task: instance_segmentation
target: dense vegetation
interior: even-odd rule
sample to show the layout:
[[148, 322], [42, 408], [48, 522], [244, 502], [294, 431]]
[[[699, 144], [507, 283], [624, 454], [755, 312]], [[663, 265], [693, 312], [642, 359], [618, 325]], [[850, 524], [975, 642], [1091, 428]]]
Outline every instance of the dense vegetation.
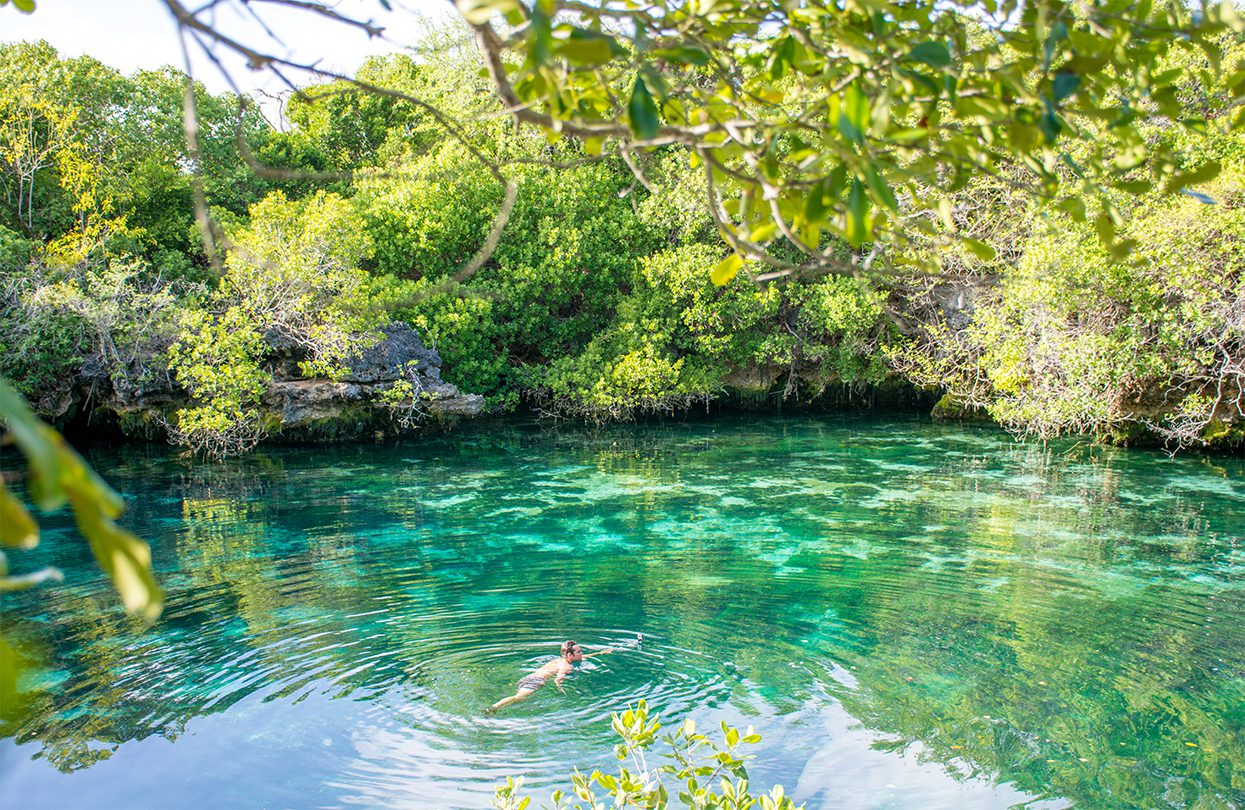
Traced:
[[[981, 411], [1021, 433], [1089, 432], [1133, 439], [1142, 430], [1178, 445], [1241, 440], [1245, 339], [1245, 136], [1212, 125], [1235, 114], [1240, 100], [1210, 90], [1210, 60], [1233, 66], [1245, 56], [1240, 36], [1223, 34], [1215, 52], [1176, 64], [1186, 121], [1154, 124], [1139, 150], [1177, 149], [1214, 168], [1194, 193], [1174, 196], [1136, 188], [1114, 191], [1105, 220], [1077, 196], [1039, 207], [1004, 170], [964, 182], [937, 227], [967, 236], [949, 250], [931, 234], [881, 256], [873, 273], [816, 275], [756, 286], [741, 277], [717, 287], [709, 276], [727, 254], [699, 187], [704, 175], [678, 143], [631, 154], [643, 173], [587, 144], [520, 127], [503, 115], [464, 33], [450, 29], [430, 33], [420, 54], [371, 60], [357, 77], [396, 95], [369, 94], [342, 82], [314, 86], [289, 102], [287, 128], [273, 128], [246, 99], [197, 91], [198, 143], [190, 150], [182, 133], [183, 78], [171, 71], [122, 76], [90, 58], [62, 59], [45, 42], [0, 47], [0, 261], [3, 273], [0, 368], [47, 416], [63, 421], [158, 378], [173, 379], [188, 397], [169, 404], [160, 422], [174, 440], [217, 453], [246, 448], [266, 433], [260, 398], [273, 373], [264, 360], [275, 338], [298, 347], [301, 375], [331, 377], [391, 319], [409, 322], [444, 357], [444, 377], [503, 411], [527, 402], [552, 413], [614, 420], [744, 393], [808, 401], [832, 386], [903, 380], [947, 395], [942, 411]], [[486, 165], [472, 159], [470, 144], [482, 145], [514, 181], [518, 196], [496, 250], [474, 275], [460, 272], [485, 241], [507, 191]], [[400, 96], [416, 96], [469, 122], [462, 138], [451, 138], [427, 110]], [[195, 220], [198, 184], [219, 228], [207, 245]], [[826, 236], [827, 255], [859, 256], [847, 239]], [[943, 272], [905, 271], [939, 250]], [[778, 239], [767, 250], [781, 258], [795, 249]], [[1122, 170], [1141, 155], [1120, 152]]]

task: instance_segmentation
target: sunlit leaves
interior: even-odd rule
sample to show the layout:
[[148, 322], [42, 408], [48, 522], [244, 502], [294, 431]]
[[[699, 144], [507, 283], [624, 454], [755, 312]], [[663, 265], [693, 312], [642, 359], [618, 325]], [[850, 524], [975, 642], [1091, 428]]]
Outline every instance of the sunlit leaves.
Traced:
[[[838, 107], [838, 129], [849, 140], [858, 144], [863, 142], [868, 132], [870, 113], [869, 100], [856, 84], [852, 84], [843, 95]], [[834, 114], [832, 106], [832, 118]]]
[[887, 181], [883, 178], [876, 165], [870, 164], [866, 170], [866, 181], [876, 200], [886, 207], [897, 211], [900, 205]]
[[1209, 182], [1219, 175], [1222, 167], [1218, 161], [1209, 161], [1192, 170], [1175, 174], [1169, 178], [1164, 188], [1165, 193], [1171, 193], [1183, 190], [1188, 186]]
[[576, 28], [569, 30], [564, 38], [557, 39], [553, 47], [554, 53], [567, 59], [573, 66], [597, 66], [607, 63], [619, 53], [620, 48], [612, 37]]
[[460, 14], [471, 24], [480, 25], [488, 23], [495, 15], [504, 14], [522, 9], [519, 0], [457, 0], [456, 4]]
[[8, 491], [0, 480], [0, 545], [19, 548], [31, 548], [38, 544], [38, 530], [35, 523], [23, 505], [13, 496]]
[[725, 258], [712, 269], [710, 276], [712, 283], [718, 286], [724, 285], [732, 280], [738, 273], [743, 266], [743, 259], [738, 253], [732, 253]]
[[[10, 435], [30, 465], [30, 495], [43, 511], [54, 510], [69, 503], [80, 531], [88, 540], [99, 563], [112, 580], [127, 610], [152, 620], [161, 613], [164, 598], [151, 572], [149, 550], [145, 543], [114, 523], [124, 507], [120, 497], [107, 486], [64, 441], [58, 433], [38, 420], [21, 398], [6, 382], [0, 379], [0, 417], [4, 418]], [[30, 525], [22, 527], [20, 515], [17, 530], [10, 535], [11, 526], [5, 529], [6, 540], [20, 540], [25, 546], [34, 543]], [[7, 491], [3, 496], [5, 524], [16, 513]]]
[[667, 61], [677, 66], [683, 64], [698, 66], [703, 66], [709, 64], [710, 56], [705, 50], [692, 46], [681, 45], [669, 47], [657, 48], [651, 51], [650, 55], [655, 59]]
[[[750, 726], [744, 731], [721, 722], [721, 743], [698, 731], [696, 723], [690, 718], [659, 738], [662, 724], [643, 699], [637, 705], [611, 717], [611, 727], [621, 741], [614, 749], [616, 759], [621, 763], [617, 775], [595, 770], [587, 775], [576, 771], [571, 777], [570, 794], [596, 808], [605, 808], [596, 793], [596, 789], [604, 790], [614, 806], [665, 808], [671, 806], [672, 790], [680, 805], [693, 808], [721, 807], [742, 808], [758, 807], [762, 810], [798, 810], [781, 785], [773, 787], [768, 794], [752, 795], [745, 762], [751, 758], [741, 750], [741, 746], [759, 743], [763, 738]], [[507, 778], [506, 784], [496, 788], [493, 806], [502, 810], [526, 810], [531, 797], [519, 797], [522, 779]], [[647, 754], [659, 742], [669, 751], [662, 756], [672, 764], [650, 765]], [[553, 807], [570, 807], [566, 794], [558, 789], [551, 797]]]
[[962, 241], [963, 246], [973, 255], [980, 260], [988, 262], [993, 260], [997, 254], [996, 250], [986, 242], [973, 238], [965, 237]]
[[[1245, 121], [1245, 111], [1187, 110], [1180, 94], [1189, 53], [1210, 66], [1197, 77], [1209, 92], [1245, 83], [1245, 73], [1219, 57], [1224, 31], [1239, 29], [1238, 15], [1224, 3], [1200, 16], [1179, 5], [1090, 3], [1075, 11], [1059, 0], [1020, 4], [874, 2], [838, 6], [702, 2], [671, 8], [664, 4], [586, 5], [558, 20], [560, 25], [589, 24], [614, 33], [618, 48], [588, 42], [559, 54], [557, 26], [552, 49], [545, 50], [531, 35], [540, 6], [514, 39], [526, 38], [528, 63], [512, 77], [523, 101], [538, 104], [554, 120], [541, 125], [614, 123], [609, 136], [681, 144], [701, 151], [722, 174], [718, 187], [725, 199], [747, 186], [755, 197], [780, 201], [760, 212], [733, 212], [741, 236], [759, 245], [774, 234], [757, 220], [774, 219], [779, 233], [808, 235], [807, 244], [795, 243], [818, 267], [834, 270], [817, 236], [832, 231], [858, 246], [877, 237], [902, 242], [928, 218], [919, 216], [922, 201], [960, 190], [974, 175], [1017, 162], [1029, 170], [1015, 178], [1037, 199], [1143, 189], [1142, 178], [1120, 174], [1142, 169], [1149, 183], [1174, 193], [1198, 182], [1176, 171], [1189, 164], [1179, 143], [1146, 144], [1139, 128], [1167, 118], [1201, 137]], [[828, 168], [840, 164], [864, 187], [829, 191]], [[1065, 156], [1087, 144], [1073, 169]], [[587, 81], [585, 68], [601, 69]]]

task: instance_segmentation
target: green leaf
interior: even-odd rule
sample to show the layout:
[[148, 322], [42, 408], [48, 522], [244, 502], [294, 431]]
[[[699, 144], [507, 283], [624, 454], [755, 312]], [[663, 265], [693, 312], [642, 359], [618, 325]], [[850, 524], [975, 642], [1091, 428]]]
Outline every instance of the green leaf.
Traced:
[[1045, 112], [1039, 120], [1039, 126], [1048, 143], [1054, 144], [1062, 130], [1062, 123], [1055, 111], [1054, 106], [1047, 102], [1047, 108]]
[[916, 44], [908, 54], [908, 59], [937, 68], [944, 68], [950, 65], [952, 60], [951, 53], [946, 43], [937, 41], [927, 41]]
[[163, 595], [151, 572], [150, 548], [131, 533], [119, 527], [92, 506], [89, 497], [75, 492], [70, 498], [79, 530], [86, 536], [101, 567], [113, 582], [127, 610], [141, 615], [150, 621], [158, 617], [163, 607]]
[[1104, 212], [1095, 219], [1095, 227], [1100, 240], [1104, 244], [1109, 245], [1114, 242], [1115, 232], [1115, 223], [1109, 213]]
[[773, 220], [759, 225], [752, 230], [749, 235], [749, 240], [755, 242], [765, 242], [775, 238], [778, 232], [778, 226]]
[[930, 133], [928, 129], [920, 128], [898, 130], [888, 134], [887, 138], [893, 142], [901, 144], [908, 144], [928, 138]]
[[649, 91], [642, 77], [637, 76], [635, 85], [628, 106], [631, 130], [641, 139], [650, 139], [656, 136], [660, 125], [657, 108]]
[[1081, 82], [1081, 78], [1077, 74], [1068, 72], [1061, 72], [1056, 74], [1052, 86], [1053, 100], [1057, 104], [1075, 93]]
[[743, 265], [743, 258], [737, 253], [731, 253], [711, 270], [710, 278], [713, 284], [717, 286], [722, 286], [731, 281], [738, 273]]
[[1052, 26], [1046, 41], [1044, 51], [1044, 59], [1043, 70], [1048, 69], [1052, 62], [1057, 48], [1060, 42], [1068, 37], [1068, 28], [1061, 19]]
[[5, 487], [0, 479], [0, 545], [21, 548], [32, 548], [37, 546], [39, 535], [37, 526], [25, 508]]
[[[1143, 194], [1151, 190], [1153, 185], [1150, 181], [1143, 179], [1138, 179], [1134, 180], [1126, 180], [1113, 183], [1112, 187], [1125, 191], [1131, 194], [1138, 195]], [[1182, 192], [1186, 190], [1182, 189]]]
[[1108, 251], [1113, 258], [1120, 259], [1127, 258], [1137, 246], [1137, 241], [1133, 239], [1125, 239], [1108, 246]]
[[681, 45], [673, 47], [659, 48], [649, 52], [652, 57], [679, 64], [688, 64], [698, 66], [703, 66], [710, 63], [710, 56], [706, 51], [695, 47]]
[[552, 43], [552, 24], [551, 13], [544, 0], [536, 0], [533, 4], [527, 36], [529, 41], [529, 56], [532, 63], [539, 66], [547, 64], [550, 56]]
[[614, 54], [609, 42], [605, 38], [573, 37], [569, 39], [557, 42], [554, 47], [555, 54], [564, 58], [571, 64], [579, 66], [597, 66], [607, 63], [613, 58]]
[[873, 191], [874, 197], [879, 203], [892, 210], [898, 210], [898, 202], [893, 192], [885, 180], [879, 173], [874, 165], [870, 164], [866, 172], [866, 181], [869, 187]]
[[852, 247], [858, 247], [869, 239], [870, 233], [868, 222], [868, 214], [870, 206], [870, 202], [863, 183], [857, 178], [853, 182], [849, 194], [846, 218], [845, 236]]
[[997, 252], [993, 247], [982, 241], [977, 239], [965, 237], [962, 242], [966, 249], [977, 258], [986, 262], [991, 261], [996, 258]]
[[1084, 222], [1086, 218], [1086, 208], [1084, 202], [1078, 197], [1071, 197], [1059, 202], [1057, 207], [1070, 215], [1075, 222]]
[[846, 168], [840, 163], [827, 177], [822, 179], [808, 196], [805, 207], [805, 218], [810, 222], [819, 222], [824, 220], [827, 213], [834, 208], [846, 184]]
[[[473, 25], [483, 25], [488, 23], [495, 14], [503, 14], [522, 8], [518, 0], [456, 0], [457, 8], [467, 22]], [[20, 6], [22, 0], [14, 0]], [[30, 3], [32, 10], [34, 3]]]
[[572, 27], [567, 38], [555, 41], [554, 52], [575, 65], [586, 66], [596, 66], [607, 63], [616, 56], [626, 53], [613, 37], [595, 32]]
[[855, 143], [862, 143], [866, 134], [870, 117], [869, 100], [854, 83], [845, 92], [841, 105], [838, 126], [843, 135]]
[[1144, 163], [1146, 159], [1146, 152], [1145, 143], [1139, 138], [1134, 141], [1123, 144], [1117, 151], [1113, 161], [1114, 167], [1120, 171], [1128, 171]]
[[1188, 186], [1208, 182], [1218, 176], [1221, 170], [1221, 164], [1217, 161], [1210, 161], [1189, 172], [1177, 173], [1170, 178], [1164, 187], [1164, 193], [1174, 193]]

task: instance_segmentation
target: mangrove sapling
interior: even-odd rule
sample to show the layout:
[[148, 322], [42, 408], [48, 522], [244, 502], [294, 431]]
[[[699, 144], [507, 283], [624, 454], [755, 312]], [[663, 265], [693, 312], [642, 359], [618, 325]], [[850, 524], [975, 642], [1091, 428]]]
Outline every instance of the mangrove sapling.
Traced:
[[[797, 807], [781, 785], [773, 787], [768, 793], [753, 795], [745, 764], [753, 756], [743, 753], [743, 746], [759, 743], [762, 737], [750, 727], [743, 732], [722, 722], [720, 742], [698, 732], [695, 721], [688, 717], [674, 731], [658, 737], [662, 725], [656, 713], [650, 713], [646, 700], [641, 699], [635, 707], [611, 715], [611, 726], [622, 742], [615, 746], [615, 757], [622, 763], [615, 776], [596, 769], [586, 776], [577, 770], [572, 776], [569, 790], [553, 790], [548, 807], [558, 810], [587, 807], [596, 810], [607, 806], [598, 790], [602, 791], [612, 807], [665, 808], [672, 804], [693, 808], [731, 808], [735, 810], [802, 810], [803, 804]], [[524, 779], [508, 778], [506, 784], [497, 788], [492, 806], [498, 810], [527, 810], [532, 797], [520, 795]], [[670, 762], [662, 765], [648, 758], [655, 754]], [[654, 749], [659, 740], [663, 744], [661, 753]]]

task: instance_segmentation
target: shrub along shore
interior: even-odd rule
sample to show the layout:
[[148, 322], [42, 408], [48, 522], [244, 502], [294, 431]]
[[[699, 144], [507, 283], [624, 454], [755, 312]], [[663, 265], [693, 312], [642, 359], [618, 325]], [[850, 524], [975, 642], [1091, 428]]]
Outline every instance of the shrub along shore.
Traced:
[[[430, 31], [421, 54], [370, 60], [358, 77], [453, 110], [514, 178], [518, 196], [495, 252], [469, 277], [460, 272], [485, 242], [506, 190], [420, 107], [339, 84], [314, 86], [288, 102], [288, 127], [273, 128], [252, 103], [199, 89], [200, 153], [189, 154], [182, 130], [183, 76], [172, 70], [122, 75], [88, 57], [63, 59], [46, 42], [0, 45], [0, 184], [0, 370], [54, 423], [113, 425], [132, 435], [162, 436], [218, 455], [244, 451], [263, 438], [349, 438], [418, 428], [421, 424], [522, 408], [594, 420], [619, 420], [717, 403], [834, 408], [848, 400], [937, 402], [936, 416], [984, 416], [1021, 435], [1082, 434], [1172, 447], [1245, 445], [1245, 308], [1245, 135], [1216, 135], [1197, 143], [1223, 170], [1192, 195], [1120, 194], [1117, 238], [1136, 242], [1129, 258], [1111, 256], [1076, 203], [1038, 208], [1003, 172], [971, 180], [957, 193], [949, 224], [990, 249], [947, 254], [936, 277], [907, 271], [902, 249], [885, 254], [867, 277], [828, 275], [755, 285], [742, 275], [716, 287], [709, 273], [727, 254], [701, 192], [703, 173], [677, 145], [636, 154], [644, 183], [618, 156], [597, 158], [578, 143], [519, 128], [503, 114], [459, 30]], [[1197, 65], [1179, 65], [1187, 75], [1182, 102], [1206, 121], [1227, 113], [1232, 101], [1200, 90]], [[219, 228], [208, 246], [195, 219], [197, 183]], [[1155, 142], [1188, 138], [1183, 128], [1154, 126]], [[1224, 36], [1224, 63], [1245, 56], [1241, 41]], [[850, 258], [851, 246], [828, 244]]]

